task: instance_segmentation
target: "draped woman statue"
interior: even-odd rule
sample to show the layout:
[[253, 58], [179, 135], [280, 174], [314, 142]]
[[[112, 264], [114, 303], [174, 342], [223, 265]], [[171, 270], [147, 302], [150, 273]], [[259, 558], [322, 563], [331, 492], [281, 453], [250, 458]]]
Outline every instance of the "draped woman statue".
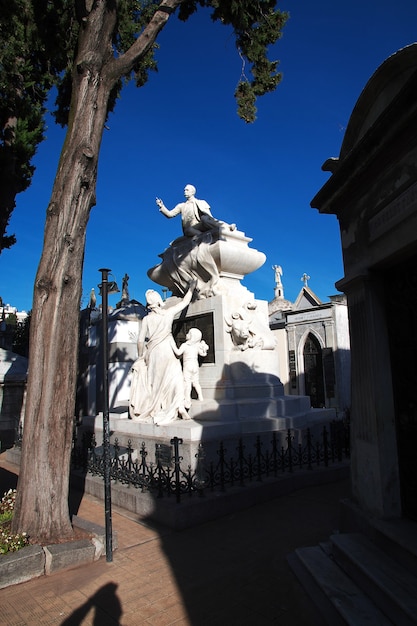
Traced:
[[175, 316], [190, 303], [195, 286], [194, 280], [182, 299], [172, 299], [163, 302], [161, 296], [155, 291], [151, 289], [146, 292], [146, 301], [149, 312], [143, 319], [138, 339], [138, 358], [134, 363], [131, 370], [132, 374], [131, 391], [129, 402], [129, 417], [135, 421], [150, 422], [159, 425], [166, 424], [174, 420], [179, 416], [183, 419], [190, 419], [184, 405], [184, 383], [181, 365], [177, 352], [177, 348], [172, 333], [172, 326]]

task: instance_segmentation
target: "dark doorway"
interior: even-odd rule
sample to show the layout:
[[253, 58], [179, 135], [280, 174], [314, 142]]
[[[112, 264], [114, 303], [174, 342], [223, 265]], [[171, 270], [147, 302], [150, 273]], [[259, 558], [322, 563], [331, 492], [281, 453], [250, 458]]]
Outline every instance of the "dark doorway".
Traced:
[[304, 345], [304, 354], [305, 390], [305, 394], [310, 396], [312, 408], [319, 408], [325, 406], [322, 353], [320, 345], [317, 339], [311, 334], [309, 334]]
[[391, 359], [391, 364], [399, 462], [399, 468], [403, 514], [408, 517], [417, 520], [417, 475], [415, 469], [415, 461], [417, 442], [417, 254], [384, 272], [385, 296]]

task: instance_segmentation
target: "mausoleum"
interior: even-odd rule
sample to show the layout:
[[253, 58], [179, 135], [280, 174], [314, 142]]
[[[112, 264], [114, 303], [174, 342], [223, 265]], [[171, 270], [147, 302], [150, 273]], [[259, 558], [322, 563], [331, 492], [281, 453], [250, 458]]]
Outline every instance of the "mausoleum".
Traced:
[[417, 44], [411, 44], [389, 57], [375, 72], [360, 95], [351, 115], [338, 158], [329, 159], [322, 168], [332, 175], [313, 200], [311, 205], [322, 213], [337, 215], [340, 227], [345, 275], [336, 285], [347, 295], [349, 315], [352, 367], [351, 441], [351, 498], [341, 501], [339, 532], [331, 536], [323, 551], [320, 546], [298, 549], [290, 563], [310, 590], [312, 597], [319, 601], [329, 623], [411, 624], [416, 622], [417, 548], [417, 480], [415, 466], [417, 439], [416, 362], [417, 340], [417, 309], [415, 301], [417, 273]]
[[312, 206], [322, 213], [336, 214], [339, 221], [344, 261], [345, 275], [336, 285], [347, 295], [349, 312], [352, 361], [352, 483], [354, 499], [367, 514], [383, 517], [410, 516], [417, 520], [417, 480], [414, 468], [415, 451], [417, 443], [415, 385], [417, 374], [415, 362], [417, 309], [414, 304], [417, 264], [417, 88], [417, 43], [396, 52], [382, 64], [371, 78], [359, 98], [352, 113], [338, 159], [327, 160], [322, 169], [331, 172], [331, 177], [312, 201]]
[[275, 274], [278, 279], [275, 289], [275, 298], [269, 302], [269, 324], [277, 339], [280, 363], [280, 375], [286, 395], [306, 395], [310, 397], [311, 406], [316, 408], [321, 407], [335, 408], [340, 416], [348, 414], [350, 407], [350, 350], [347, 301], [345, 294], [330, 295], [328, 302], [324, 302], [316, 295], [308, 284], [310, 277], [305, 272], [301, 278], [303, 285], [295, 301], [291, 302], [284, 298], [281, 266], [274, 266], [279, 267], [280, 273], [275, 268]]

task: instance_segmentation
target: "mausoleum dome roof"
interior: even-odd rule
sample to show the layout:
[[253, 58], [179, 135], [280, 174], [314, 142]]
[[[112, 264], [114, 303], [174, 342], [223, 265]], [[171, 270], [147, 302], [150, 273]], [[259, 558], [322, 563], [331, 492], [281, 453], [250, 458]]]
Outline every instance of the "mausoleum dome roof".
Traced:
[[130, 300], [126, 303], [122, 303], [119, 307], [112, 310], [109, 314], [109, 321], [124, 320], [136, 320], [141, 319], [145, 316], [147, 312], [145, 306], [139, 302], [135, 300]]
[[350, 117], [340, 152], [340, 160], [343, 160], [376, 121], [387, 107], [394, 99], [415, 72], [417, 67], [417, 43], [413, 43], [399, 50], [386, 59], [377, 69], [368, 81], [358, 99]]

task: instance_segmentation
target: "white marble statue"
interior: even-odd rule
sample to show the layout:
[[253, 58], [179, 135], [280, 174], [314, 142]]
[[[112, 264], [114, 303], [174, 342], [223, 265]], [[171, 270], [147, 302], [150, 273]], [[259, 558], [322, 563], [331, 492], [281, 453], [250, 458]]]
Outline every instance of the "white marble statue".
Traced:
[[128, 288], [128, 284], [130, 277], [129, 277], [126, 272], [122, 280], [122, 300], [130, 301], [128, 300], [130, 300]]
[[215, 296], [228, 294], [232, 286], [240, 286], [240, 280], [247, 274], [259, 268], [265, 262], [265, 255], [247, 246], [250, 241], [243, 232], [237, 230], [235, 224], [229, 224], [213, 217], [208, 203], [195, 197], [196, 190], [193, 185], [186, 185], [184, 191], [186, 200], [178, 204], [170, 211], [159, 197], [155, 200], [162, 214], [169, 218], [181, 215], [183, 236], [176, 239], [160, 254], [161, 262], [148, 270], [148, 275], [151, 280], [169, 289], [174, 296], [183, 297], [192, 279], [197, 281], [196, 294], [197, 299], [203, 299]]
[[[196, 189], [193, 185], [187, 184], [184, 189], [184, 195], [187, 201], [177, 204], [172, 210], [168, 210], [160, 198], [156, 198], [156, 203], [161, 213], [167, 217], [171, 218], [181, 214], [182, 222], [182, 227], [184, 235], [188, 237], [192, 237], [199, 236], [203, 232], [209, 231], [217, 228], [224, 223], [216, 219], [212, 216], [209, 204], [204, 200], [200, 200], [195, 197]], [[230, 225], [231, 229], [235, 228], [235, 225]]]
[[219, 239], [222, 228], [232, 233], [236, 228], [235, 224], [230, 225], [213, 217], [208, 202], [195, 197], [196, 190], [193, 185], [187, 184], [184, 189], [185, 201], [178, 204], [171, 210], [167, 209], [164, 203], [159, 197], [155, 200], [162, 214], [169, 218], [181, 215], [182, 221], [182, 228], [184, 236], [176, 239], [170, 245], [161, 255], [163, 262], [148, 271], [149, 277], [154, 281], [169, 288], [174, 295], [181, 296], [185, 293], [191, 280], [197, 280], [198, 298], [204, 298], [221, 293], [217, 286], [219, 275], [219, 270], [212, 254], [211, 246]]
[[282, 267], [279, 265], [273, 265], [272, 268], [274, 270], [275, 278], [275, 282], [277, 286], [283, 285], [282, 284], [281, 277], [283, 273]]
[[173, 303], [169, 300], [163, 302], [161, 296], [155, 290], [147, 290], [146, 295], [146, 300], [149, 313], [143, 318], [138, 338], [138, 358], [134, 363], [131, 370], [132, 374], [131, 390], [129, 402], [129, 412], [130, 418], [136, 421], [152, 422], [157, 425], [166, 424], [174, 420], [179, 416], [183, 419], [190, 419], [184, 405], [184, 390], [183, 375], [180, 360], [176, 353], [177, 349], [172, 333], [172, 326], [175, 316], [190, 303], [196, 282], [192, 282], [188, 290], [182, 299]]
[[92, 288], [90, 294], [89, 302], [87, 307], [93, 310], [96, 308], [96, 296], [94, 288]]
[[191, 397], [192, 387], [196, 390], [198, 400], [203, 401], [203, 396], [201, 386], [199, 380], [199, 357], [203, 357], [207, 356], [209, 346], [202, 338], [202, 332], [197, 328], [191, 328], [186, 336], [186, 341], [177, 349], [177, 355], [182, 357], [183, 365], [184, 390], [185, 398], [185, 408], [188, 409], [191, 407]]

